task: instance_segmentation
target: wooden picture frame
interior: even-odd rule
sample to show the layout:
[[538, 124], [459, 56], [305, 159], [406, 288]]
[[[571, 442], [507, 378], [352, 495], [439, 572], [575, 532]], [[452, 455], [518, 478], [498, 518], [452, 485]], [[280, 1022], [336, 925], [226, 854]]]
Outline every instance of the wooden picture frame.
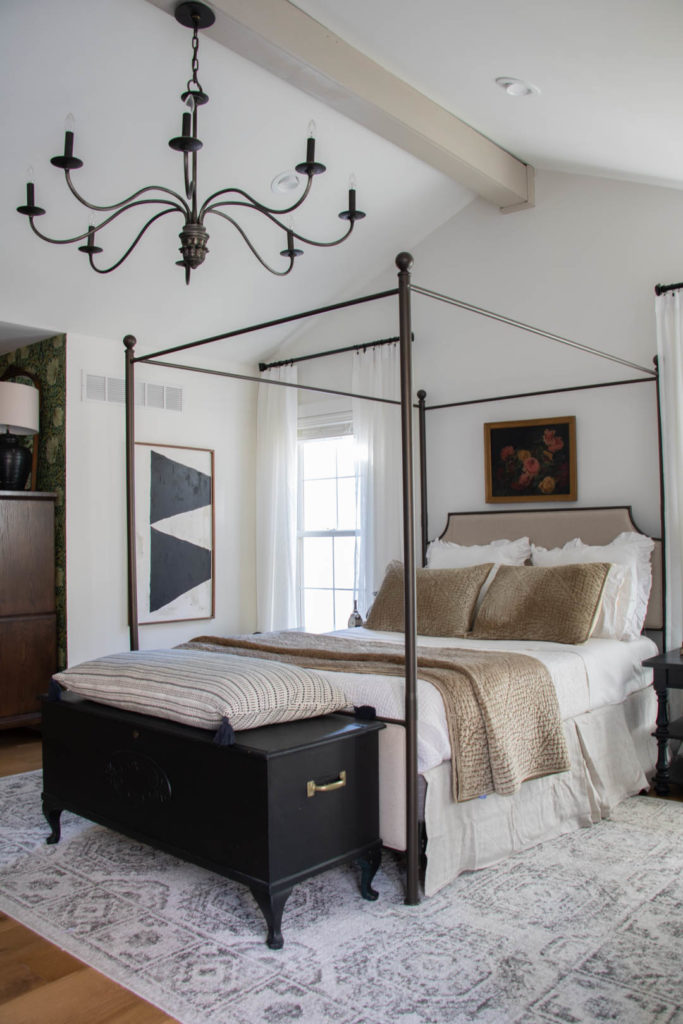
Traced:
[[214, 450], [182, 446], [135, 442], [136, 560], [137, 570], [138, 618], [140, 625], [213, 618], [215, 609], [214, 555], [215, 539], [214, 510]]
[[577, 501], [576, 434], [576, 421], [574, 415], [528, 420], [484, 423], [485, 476], [486, 503]]

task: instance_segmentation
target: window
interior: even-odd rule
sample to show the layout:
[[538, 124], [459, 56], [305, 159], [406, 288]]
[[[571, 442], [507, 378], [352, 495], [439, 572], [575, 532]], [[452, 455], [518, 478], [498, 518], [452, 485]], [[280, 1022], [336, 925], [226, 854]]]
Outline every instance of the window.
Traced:
[[353, 608], [356, 548], [358, 534], [354, 453], [354, 437], [348, 435], [299, 440], [299, 543], [300, 619], [306, 632], [323, 632], [346, 627]]

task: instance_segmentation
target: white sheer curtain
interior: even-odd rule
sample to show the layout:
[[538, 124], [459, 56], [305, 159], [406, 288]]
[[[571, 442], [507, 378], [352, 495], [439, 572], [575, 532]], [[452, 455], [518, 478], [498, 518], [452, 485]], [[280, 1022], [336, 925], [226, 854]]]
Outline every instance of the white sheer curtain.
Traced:
[[[261, 383], [258, 390], [256, 482], [256, 572], [257, 630], [265, 631], [295, 627], [298, 623], [296, 583], [297, 507], [297, 428], [298, 390]], [[297, 383], [296, 367], [289, 365], [264, 371], [263, 378]]]
[[680, 290], [675, 290], [656, 297], [657, 341], [660, 384], [665, 510], [666, 629], [665, 640], [667, 648], [679, 647], [683, 636], [683, 325]]
[[[388, 562], [403, 557], [401, 429], [400, 406], [353, 398], [353, 424], [357, 454], [357, 479], [360, 539], [358, 547], [356, 587], [359, 611], [365, 616], [380, 585]], [[391, 344], [353, 353], [352, 376], [353, 393], [400, 400], [400, 365], [398, 344]]]

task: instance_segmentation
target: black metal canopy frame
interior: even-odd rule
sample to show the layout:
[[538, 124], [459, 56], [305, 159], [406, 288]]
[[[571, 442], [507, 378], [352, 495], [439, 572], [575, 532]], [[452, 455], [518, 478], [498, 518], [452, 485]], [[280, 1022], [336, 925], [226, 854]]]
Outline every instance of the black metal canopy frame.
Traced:
[[[122, 340], [126, 350], [125, 391], [128, 605], [130, 650], [139, 649], [136, 552], [135, 543], [135, 475], [134, 471], [135, 415], [134, 411], [135, 365], [141, 363], [235, 379], [396, 405], [401, 407], [402, 495], [404, 571], [405, 661], [405, 696], [404, 725], [406, 736], [406, 905], [419, 904], [419, 828], [417, 738], [417, 637], [414, 468], [413, 410], [417, 407], [420, 457], [421, 565], [425, 562], [428, 538], [426, 445], [426, 411], [540, 395], [651, 382], [657, 385], [661, 511], [663, 507], [663, 485], [659, 380], [656, 356], [652, 369], [448, 296], [411, 284], [412, 255], [402, 251], [396, 258], [398, 284], [396, 288], [301, 312], [164, 349], [142, 356], [135, 356], [136, 337], [128, 335]], [[489, 397], [428, 406], [424, 389], [417, 392], [418, 403], [413, 403], [411, 292], [474, 312], [587, 353], [641, 371], [644, 377]], [[398, 297], [399, 334], [397, 338], [365, 343], [314, 354], [318, 357], [398, 340], [400, 353], [400, 401], [323, 387], [278, 381], [267, 378], [176, 363], [161, 358], [172, 354], [279, 325], [390, 297]], [[294, 360], [284, 360], [279, 363], [261, 365], [280, 365]], [[664, 548], [663, 518], [662, 514], [662, 544]]]

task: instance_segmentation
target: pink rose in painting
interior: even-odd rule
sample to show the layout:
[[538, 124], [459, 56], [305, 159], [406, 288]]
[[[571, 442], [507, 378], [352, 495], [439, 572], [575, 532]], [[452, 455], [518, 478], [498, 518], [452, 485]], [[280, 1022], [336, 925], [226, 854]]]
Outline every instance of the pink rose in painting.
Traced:
[[515, 448], [511, 445], [507, 445], [501, 450], [500, 455], [501, 460], [505, 460], [515, 455]]
[[544, 444], [548, 447], [555, 436], [556, 432], [555, 430], [550, 428], [545, 428], [543, 435]]
[[537, 459], [533, 457], [529, 457], [524, 461], [523, 466], [526, 475], [530, 478], [537, 475], [540, 470], [540, 464]]
[[564, 440], [560, 437], [554, 437], [546, 441], [546, 446], [550, 452], [555, 452], [561, 450], [564, 446]]
[[527, 487], [532, 481], [533, 477], [527, 472], [522, 473], [518, 479], [516, 487], [517, 489]]

